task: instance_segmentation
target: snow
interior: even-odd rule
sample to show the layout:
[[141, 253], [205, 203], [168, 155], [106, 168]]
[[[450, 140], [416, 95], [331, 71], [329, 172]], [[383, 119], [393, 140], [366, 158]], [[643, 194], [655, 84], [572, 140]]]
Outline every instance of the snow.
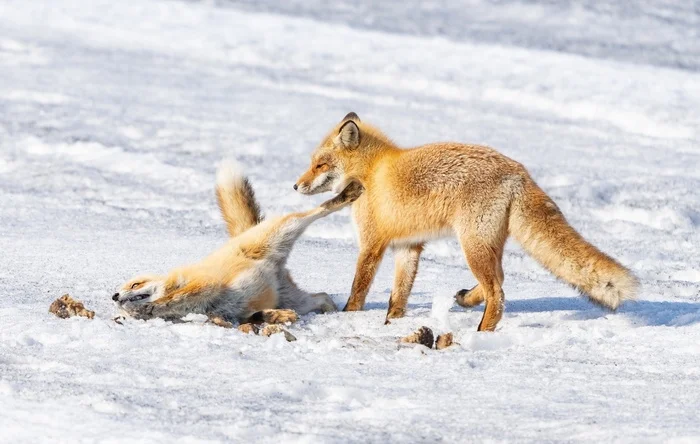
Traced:
[[[324, 2], [212, 2], [69, 0], [0, 2], [0, 401], [0, 442], [210, 442], [276, 439], [283, 442], [550, 441], [694, 442], [700, 439], [700, 209], [700, 89], [699, 14], [683, 1], [641, 0], [635, 7], [616, 2], [450, 2], [430, 3], [358, 0], [345, 6]], [[393, 273], [390, 253], [381, 268], [363, 312], [305, 316], [289, 329], [299, 341], [251, 336], [206, 324], [200, 316], [178, 325], [159, 320], [113, 323], [112, 289], [138, 272], [159, 272], [203, 257], [226, 239], [213, 194], [216, 163], [230, 156], [246, 168], [265, 213], [278, 214], [312, 207], [328, 196], [305, 197], [291, 190], [295, 180], [307, 167], [311, 150], [333, 124], [351, 110], [380, 127], [404, 147], [441, 139], [485, 143], [522, 162], [584, 236], [634, 270], [643, 284], [639, 298], [612, 314], [597, 308], [543, 270], [513, 242], [505, 251], [506, 312], [495, 334], [476, 333], [482, 309], [464, 310], [451, 303], [455, 291], [475, 284], [455, 241], [434, 242], [424, 253], [406, 317], [383, 326]], [[295, 280], [308, 291], [327, 291], [341, 307], [349, 293], [357, 252], [347, 209], [315, 223], [298, 244], [289, 263]], [[453, 334], [460, 345], [441, 351], [398, 345], [396, 340], [423, 325]], [[52, 300], [68, 292], [97, 313], [95, 319], [58, 319], [46, 312]]]

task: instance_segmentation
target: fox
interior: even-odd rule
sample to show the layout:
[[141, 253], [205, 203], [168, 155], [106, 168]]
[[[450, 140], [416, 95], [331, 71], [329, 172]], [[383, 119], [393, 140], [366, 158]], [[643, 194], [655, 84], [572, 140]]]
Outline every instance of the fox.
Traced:
[[138, 275], [120, 286], [111, 297], [123, 314], [139, 319], [163, 318], [177, 320], [191, 313], [204, 314], [216, 325], [252, 322], [284, 323], [297, 321], [297, 316], [313, 312], [336, 312], [337, 308], [327, 293], [309, 293], [300, 289], [292, 279], [287, 266], [287, 260], [295, 242], [312, 222], [348, 206], [361, 195], [363, 189], [359, 183], [352, 183], [334, 197], [314, 209], [265, 220], [260, 213], [260, 208], [248, 179], [234, 161], [223, 162], [217, 171], [216, 198], [230, 238], [225, 244], [198, 263], [177, 268], [164, 275]]
[[623, 301], [635, 298], [638, 280], [628, 269], [584, 239], [567, 221], [555, 202], [537, 185], [524, 166], [488, 146], [450, 142], [433, 143], [407, 149], [401, 148], [376, 127], [361, 121], [357, 113], [351, 112], [332, 128], [313, 152], [309, 169], [301, 174], [293, 188], [304, 195], [341, 190], [350, 182], [359, 182], [365, 191], [351, 206], [352, 219], [357, 231], [359, 251], [354, 280], [344, 311], [361, 311], [381, 259], [387, 248], [393, 249], [395, 257], [395, 274], [385, 322], [405, 316], [407, 302], [418, 270], [419, 258], [427, 241], [452, 235], [456, 236], [470, 269], [477, 281], [473, 288], [459, 290], [455, 296], [456, 303], [464, 308], [486, 303], [477, 331], [494, 331], [503, 314], [504, 304], [502, 256], [507, 238], [513, 236], [527, 253], [557, 277], [571, 285], [593, 302], [614, 312]]

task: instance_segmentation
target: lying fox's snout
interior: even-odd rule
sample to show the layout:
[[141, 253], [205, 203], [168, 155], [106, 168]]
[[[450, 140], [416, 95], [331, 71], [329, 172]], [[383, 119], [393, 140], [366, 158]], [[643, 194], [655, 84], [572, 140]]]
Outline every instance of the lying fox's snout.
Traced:
[[112, 300], [120, 304], [126, 302], [141, 301], [150, 298], [159, 297], [162, 292], [162, 278], [148, 275], [135, 277], [118, 288], [117, 292], [112, 295]]

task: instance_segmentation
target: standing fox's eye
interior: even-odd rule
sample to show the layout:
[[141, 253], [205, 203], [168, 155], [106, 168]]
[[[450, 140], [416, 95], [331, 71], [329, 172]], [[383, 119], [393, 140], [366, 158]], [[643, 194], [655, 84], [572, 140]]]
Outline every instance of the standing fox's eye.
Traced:
[[326, 165], [326, 163], [320, 163], [318, 164], [317, 164], [315, 168], [318, 169], [319, 169]]
[[131, 289], [133, 289], [137, 288], [140, 284], [141, 283], [134, 283], [131, 287]]

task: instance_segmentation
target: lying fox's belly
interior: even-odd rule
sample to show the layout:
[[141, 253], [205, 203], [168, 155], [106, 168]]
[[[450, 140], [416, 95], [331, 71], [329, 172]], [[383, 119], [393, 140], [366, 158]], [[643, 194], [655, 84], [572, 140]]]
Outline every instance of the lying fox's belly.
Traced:
[[276, 309], [279, 303], [279, 298], [277, 278], [275, 272], [262, 264], [237, 275], [226, 287], [226, 290], [215, 304], [217, 308], [239, 318], [249, 316], [255, 312], [267, 309]]
[[268, 309], [274, 309], [278, 307], [279, 300], [279, 296], [276, 288], [271, 286], [267, 286], [255, 296], [248, 300], [247, 307], [252, 313]]

